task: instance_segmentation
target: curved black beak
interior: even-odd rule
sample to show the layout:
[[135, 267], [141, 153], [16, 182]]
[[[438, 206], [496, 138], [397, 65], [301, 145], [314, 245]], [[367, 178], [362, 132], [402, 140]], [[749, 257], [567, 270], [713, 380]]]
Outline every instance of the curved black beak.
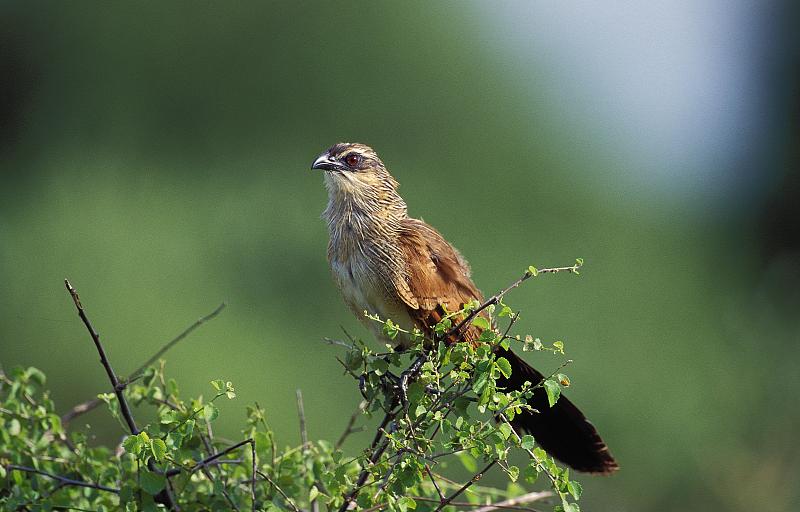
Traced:
[[327, 151], [315, 159], [311, 166], [311, 169], [327, 170], [330, 171], [337, 170], [341, 170], [345, 168], [330, 156]]

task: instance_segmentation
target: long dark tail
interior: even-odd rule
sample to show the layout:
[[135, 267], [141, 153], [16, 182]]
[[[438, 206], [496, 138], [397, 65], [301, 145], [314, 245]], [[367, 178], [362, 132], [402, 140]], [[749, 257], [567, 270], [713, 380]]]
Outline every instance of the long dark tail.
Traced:
[[[578, 471], [607, 474], [616, 471], [619, 467], [595, 428], [575, 405], [562, 395], [551, 409], [544, 389], [538, 387], [527, 403], [539, 412], [524, 412], [513, 419], [512, 425], [518, 430], [531, 434], [537, 443], [552, 456]], [[535, 385], [543, 380], [544, 376], [511, 351], [500, 350], [498, 355], [507, 358], [511, 364], [513, 374], [507, 379], [498, 380], [498, 385], [513, 389], [520, 389], [526, 380]]]

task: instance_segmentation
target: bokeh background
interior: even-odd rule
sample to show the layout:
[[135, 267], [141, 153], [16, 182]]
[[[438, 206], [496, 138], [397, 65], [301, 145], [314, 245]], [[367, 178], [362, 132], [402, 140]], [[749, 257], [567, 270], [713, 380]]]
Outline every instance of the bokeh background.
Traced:
[[[298, 443], [294, 390], [303, 389], [311, 438], [338, 436], [360, 395], [334, 359], [338, 350], [319, 341], [347, 330], [367, 336], [337, 296], [325, 263], [327, 232], [319, 216], [327, 200], [321, 176], [308, 165], [325, 147], [344, 139], [373, 145], [401, 183], [410, 213], [432, 223], [469, 258], [478, 286], [491, 293], [515, 279], [527, 265], [560, 265], [582, 256], [588, 263], [581, 277], [549, 276], [512, 293], [508, 301], [524, 313], [519, 332], [565, 341], [574, 385], [569, 393], [596, 423], [623, 467], [613, 478], [583, 478], [586, 510], [652, 511], [719, 510], [797, 510], [800, 506], [800, 319], [800, 213], [798, 76], [797, 9], [778, 2], [677, 1], [647, 3], [347, 3], [0, 3], [0, 364], [37, 366], [46, 372], [61, 410], [106, 389], [106, 378], [61, 282], [68, 276], [77, 287], [119, 373], [126, 373], [198, 317], [225, 301], [229, 308], [168, 354], [168, 369], [190, 394], [208, 393], [211, 378], [232, 379], [240, 396], [223, 407], [219, 430], [235, 436], [247, 402], [265, 406], [283, 444]], [[121, 432], [100, 409], [87, 417], [99, 442], [116, 442]], [[527, 354], [543, 371], [557, 367], [557, 357]]]

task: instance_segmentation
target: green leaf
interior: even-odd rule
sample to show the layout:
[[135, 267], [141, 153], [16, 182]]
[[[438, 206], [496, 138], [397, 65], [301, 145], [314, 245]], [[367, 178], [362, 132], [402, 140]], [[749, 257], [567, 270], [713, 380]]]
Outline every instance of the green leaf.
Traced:
[[486, 371], [480, 373], [476, 375], [473, 383], [472, 388], [475, 393], [481, 393], [487, 385], [490, 378], [490, 372]]
[[140, 487], [146, 492], [151, 495], [155, 495], [165, 488], [166, 481], [164, 476], [146, 470], [142, 470], [139, 475]]
[[162, 462], [166, 455], [167, 448], [165, 443], [163, 440], [156, 438], [151, 441], [151, 451], [154, 457], [158, 462]]
[[382, 358], [377, 358], [372, 361], [371, 366], [377, 375], [381, 376], [387, 373], [389, 369], [389, 365], [387, 361]]
[[576, 481], [570, 481], [567, 486], [568, 491], [573, 497], [576, 501], [579, 500], [581, 495], [583, 491], [582, 487], [580, 483]]
[[224, 388], [225, 390], [225, 383], [223, 380], [217, 379], [218, 380], [213, 380], [212, 379], [211, 384], [215, 389], [216, 391], [221, 392]]
[[229, 381], [225, 383], [226, 391], [226, 395], [228, 399], [234, 399], [236, 396], [235, 390], [233, 384]]
[[126, 452], [135, 455], [139, 455], [141, 448], [141, 442], [140, 438], [136, 435], [132, 435], [127, 437], [123, 440], [122, 445]]
[[219, 409], [212, 403], [208, 403], [203, 407], [203, 411], [205, 419], [210, 422], [215, 420], [219, 414]]
[[538, 270], [536, 267], [531, 265], [531, 266], [528, 267], [528, 271], [531, 275], [535, 277], [538, 276], [539, 271]]
[[418, 381], [414, 381], [408, 386], [407, 397], [410, 403], [415, 404], [419, 402], [424, 397], [425, 393], [425, 388], [423, 384]]
[[559, 384], [551, 379], [548, 379], [544, 381], [543, 385], [545, 389], [550, 407], [552, 407], [556, 403], [560, 396], [561, 390]]
[[504, 440], [507, 440], [511, 435], [513, 430], [511, 426], [507, 423], [503, 423], [499, 424], [498, 429], [498, 430], [501, 434], [502, 435]]
[[309, 502], [312, 502], [319, 496], [320, 492], [316, 485], [312, 486], [309, 492]]
[[508, 469], [507, 473], [509, 477], [512, 482], [516, 482], [518, 480], [520, 471], [518, 466], [514, 466], [513, 465], [508, 467]]
[[526, 481], [531, 484], [535, 483], [539, 477], [540, 471], [538, 467], [535, 462], [531, 462], [525, 469], [524, 477]]
[[472, 324], [480, 329], [489, 329], [490, 325], [488, 319], [482, 316], [477, 316], [472, 319]]
[[529, 435], [524, 435], [521, 439], [520, 445], [523, 449], [528, 450], [532, 450], [535, 446], [535, 440], [533, 436]]
[[477, 462], [475, 458], [465, 452], [461, 452], [457, 454], [457, 455], [461, 463], [468, 472], [473, 473], [477, 470]]
[[9, 435], [14, 436], [18, 436], [21, 431], [21, 424], [16, 418], [12, 418], [8, 424], [7, 430]]
[[29, 367], [25, 372], [25, 377], [35, 382], [41, 386], [45, 385], [46, 379], [45, 375], [40, 369], [33, 367]]
[[481, 333], [478, 339], [479, 342], [483, 342], [490, 343], [494, 342], [497, 336], [495, 332], [490, 329], [484, 329]]
[[387, 319], [383, 327], [383, 334], [393, 340], [398, 336], [399, 330], [398, 326], [389, 319]]
[[401, 512], [405, 512], [408, 510], [412, 510], [416, 509], [416, 504], [415, 500], [410, 497], [404, 496], [398, 500], [396, 505], [398, 510]]
[[555, 341], [553, 344], [554, 349], [562, 354], [564, 354], [564, 345], [562, 341]]
[[510, 362], [504, 357], [499, 357], [496, 361], [496, 366], [505, 377], [507, 378], [511, 377], [512, 369]]
[[179, 421], [178, 416], [178, 412], [174, 410], [166, 410], [160, 414], [160, 424], [167, 424], [176, 423]]

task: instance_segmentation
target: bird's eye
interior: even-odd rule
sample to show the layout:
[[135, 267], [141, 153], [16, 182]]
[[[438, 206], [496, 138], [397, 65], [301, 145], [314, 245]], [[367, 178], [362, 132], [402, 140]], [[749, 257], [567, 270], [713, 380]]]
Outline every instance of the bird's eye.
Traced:
[[349, 154], [345, 157], [345, 162], [348, 166], [353, 167], [357, 166], [361, 161], [361, 156], [357, 154], [353, 153]]

